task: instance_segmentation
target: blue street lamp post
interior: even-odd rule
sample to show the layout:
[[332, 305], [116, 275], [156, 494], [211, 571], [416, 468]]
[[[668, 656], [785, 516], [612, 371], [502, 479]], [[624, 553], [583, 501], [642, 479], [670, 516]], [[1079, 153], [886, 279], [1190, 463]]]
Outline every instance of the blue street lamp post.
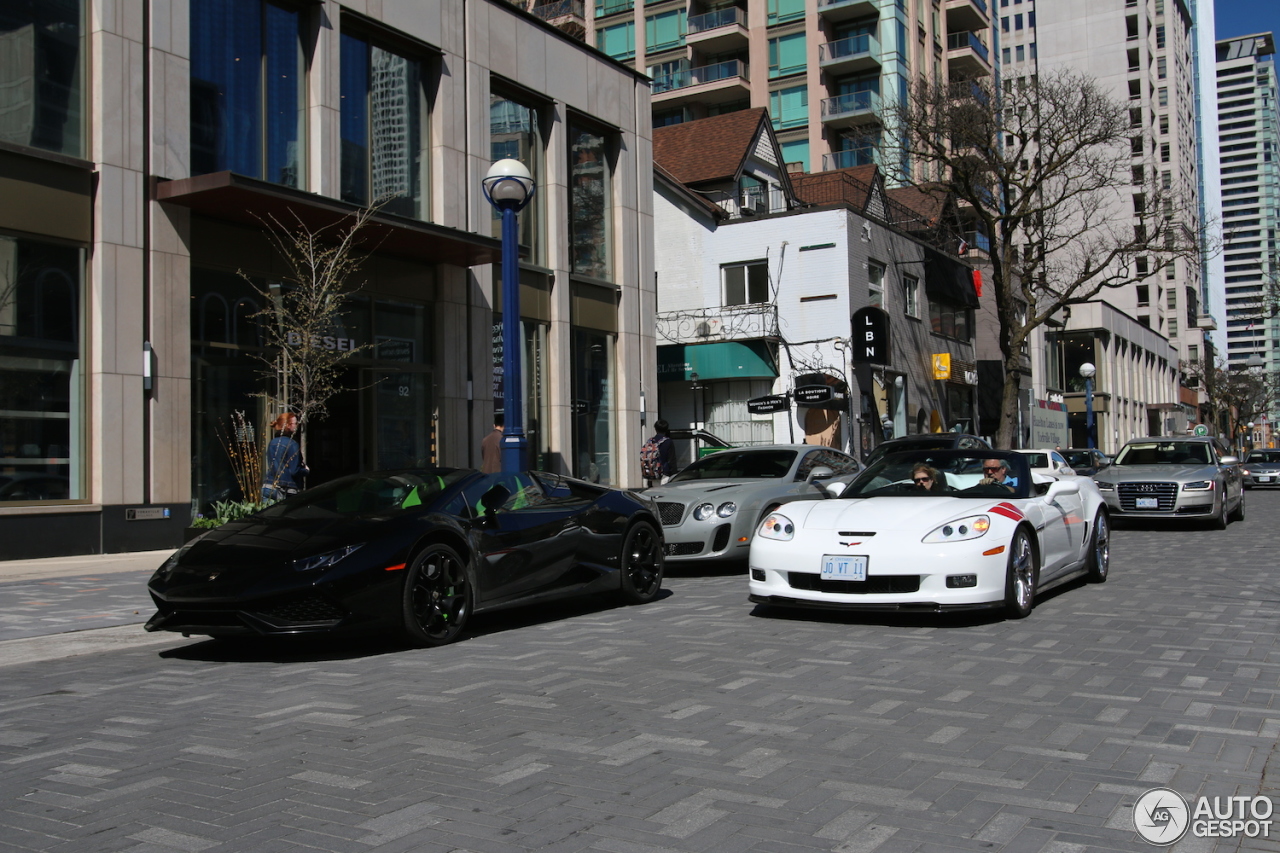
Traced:
[[1079, 371], [1085, 382], [1086, 424], [1087, 448], [1096, 449], [1093, 403], [1093, 378], [1096, 372], [1095, 366], [1091, 363], [1086, 362], [1080, 366]]
[[501, 464], [503, 472], [518, 472], [526, 469], [527, 442], [524, 430], [523, 407], [522, 351], [520, 317], [518, 213], [527, 205], [537, 187], [528, 169], [515, 159], [504, 159], [495, 162], [482, 182], [485, 197], [502, 215], [502, 312], [504, 433], [501, 446]]

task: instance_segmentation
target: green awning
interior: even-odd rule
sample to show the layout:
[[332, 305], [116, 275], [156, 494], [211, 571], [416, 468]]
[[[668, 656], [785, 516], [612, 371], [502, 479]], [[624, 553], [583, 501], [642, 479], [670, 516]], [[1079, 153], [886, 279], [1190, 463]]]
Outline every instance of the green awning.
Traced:
[[778, 374], [772, 354], [764, 341], [753, 340], [691, 345], [667, 345], [657, 347], [657, 370], [659, 382], [691, 380], [695, 372], [701, 380], [752, 378], [776, 378]]

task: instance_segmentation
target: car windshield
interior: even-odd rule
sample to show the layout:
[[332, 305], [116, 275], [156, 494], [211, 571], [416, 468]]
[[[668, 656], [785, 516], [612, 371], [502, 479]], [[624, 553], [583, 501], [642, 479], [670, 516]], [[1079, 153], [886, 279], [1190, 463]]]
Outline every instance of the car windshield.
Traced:
[[1272, 451], [1252, 451], [1249, 453], [1246, 461], [1250, 463], [1280, 463], [1280, 450]]
[[893, 453], [907, 451], [923, 451], [953, 448], [956, 442], [954, 436], [940, 435], [936, 438], [927, 437], [915, 439], [892, 440], [877, 447], [870, 456], [869, 461], [874, 461], [888, 453]]
[[1208, 443], [1202, 442], [1138, 442], [1126, 445], [1114, 460], [1116, 465], [1209, 464], [1211, 460]]
[[1089, 467], [1095, 464], [1092, 454], [1087, 451], [1065, 451], [1064, 456], [1070, 466], [1075, 467]]
[[342, 478], [311, 488], [266, 509], [259, 514], [271, 518], [318, 518], [381, 514], [412, 509], [433, 503], [439, 495], [461, 480], [476, 473], [468, 469], [422, 469], [396, 472], [374, 472]]
[[1028, 463], [1031, 468], [1039, 468], [1044, 469], [1050, 467], [1049, 461], [1047, 455], [1043, 453], [1025, 453]]
[[1026, 455], [1004, 451], [983, 451], [984, 456], [975, 451], [939, 450], [927, 452], [913, 451], [892, 453], [873, 463], [843, 491], [841, 498], [900, 497], [995, 498], [1025, 498], [1031, 494], [1031, 478]]
[[678, 472], [669, 482], [682, 482], [702, 480], [739, 479], [782, 479], [789, 473], [797, 455], [795, 450], [774, 449], [760, 450], [738, 449], [726, 449], [702, 458]]

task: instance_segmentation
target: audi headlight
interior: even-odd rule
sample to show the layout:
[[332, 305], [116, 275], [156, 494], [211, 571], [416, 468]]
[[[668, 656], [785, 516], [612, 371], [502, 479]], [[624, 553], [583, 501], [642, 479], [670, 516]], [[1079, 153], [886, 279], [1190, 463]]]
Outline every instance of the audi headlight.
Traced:
[[771, 513], [760, 525], [757, 535], [763, 538], [781, 541], [789, 541], [793, 539], [795, 530], [794, 523], [787, 517], [777, 513]]
[[735, 514], [737, 510], [737, 506], [735, 502], [730, 501], [721, 504], [716, 510], [716, 514], [722, 518], [727, 518]]
[[695, 520], [704, 521], [712, 517], [715, 512], [715, 506], [710, 503], [703, 503], [695, 508], [692, 515]]
[[337, 563], [362, 547], [364, 543], [347, 546], [328, 552], [294, 561], [293, 567], [297, 571], [310, 571], [331, 566]]
[[947, 523], [930, 532], [922, 541], [926, 544], [945, 543], [969, 540], [979, 538], [987, 533], [990, 527], [990, 518], [985, 514], [961, 519]]
[[1213, 491], [1215, 484], [1213, 480], [1204, 480], [1200, 481], [1196, 481], [1183, 484], [1182, 491]]
[[1095, 480], [1095, 484], [1100, 491], [1115, 491], [1115, 485], [1109, 481], [1099, 480]]

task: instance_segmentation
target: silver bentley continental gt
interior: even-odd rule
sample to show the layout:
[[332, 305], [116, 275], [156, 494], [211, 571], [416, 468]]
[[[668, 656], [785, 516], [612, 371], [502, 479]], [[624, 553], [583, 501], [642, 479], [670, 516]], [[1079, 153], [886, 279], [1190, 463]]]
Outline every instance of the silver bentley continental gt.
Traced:
[[1216, 529], [1225, 529], [1230, 520], [1243, 520], [1246, 511], [1241, 464], [1222, 440], [1214, 437], [1179, 436], [1131, 439], [1117, 454], [1112, 465], [1095, 475], [1094, 479], [1115, 520], [1132, 519], [1187, 519], [1209, 521]]
[[826, 496], [821, 484], [852, 479], [861, 469], [860, 463], [849, 455], [833, 448], [801, 444], [755, 446], [724, 449], [699, 459], [677, 473], [665, 484], [651, 488], [642, 493], [657, 503], [664, 535], [667, 564], [746, 560], [751, 539], [762, 515], [782, 504], [797, 500], [823, 500]]

